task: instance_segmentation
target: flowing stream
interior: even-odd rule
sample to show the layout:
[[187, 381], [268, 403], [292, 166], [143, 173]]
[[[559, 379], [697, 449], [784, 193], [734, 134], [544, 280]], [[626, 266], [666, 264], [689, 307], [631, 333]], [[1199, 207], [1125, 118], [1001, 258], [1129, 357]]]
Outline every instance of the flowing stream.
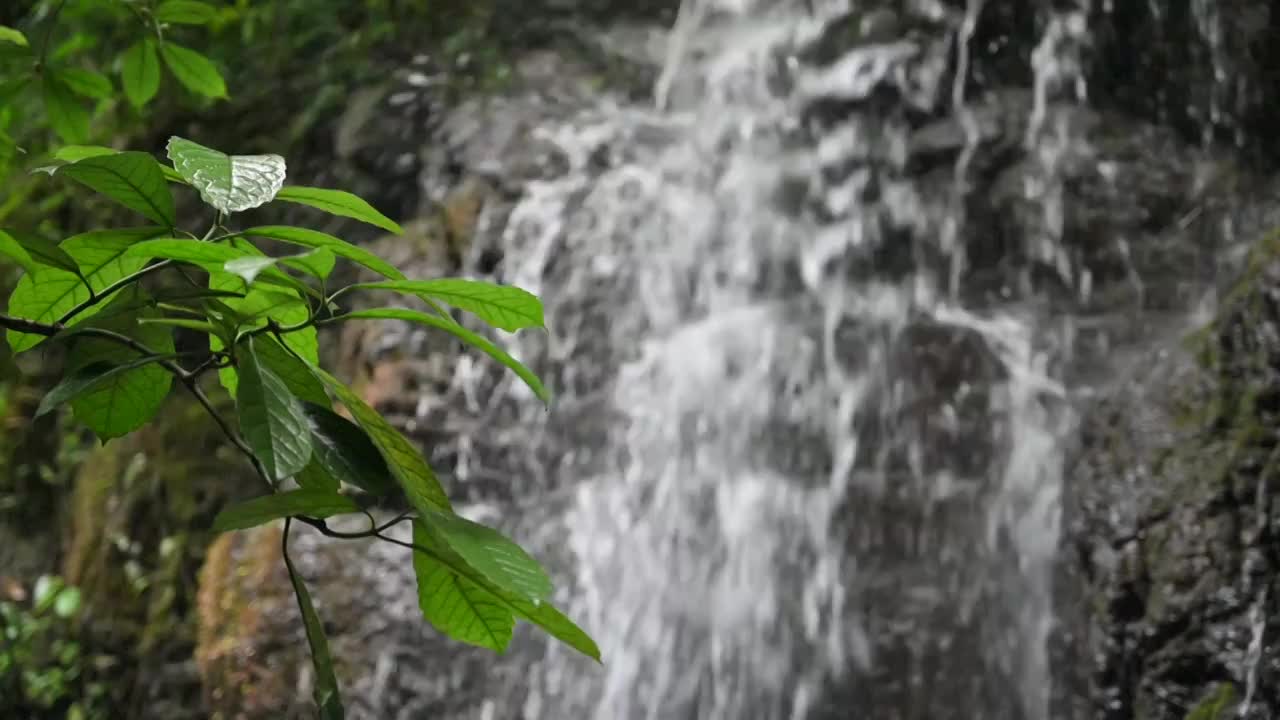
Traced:
[[[531, 669], [530, 690], [517, 702], [489, 706], [491, 718], [778, 720], [865, 718], [1044, 720], [1050, 716], [1053, 563], [1058, 542], [1063, 449], [1075, 419], [1064, 384], [1075, 330], [1071, 315], [1051, 312], [1036, 273], [1047, 272], [1070, 293], [1087, 297], [1091, 281], [1063, 245], [1062, 169], [1088, 154], [1073, 111], [1087, 99], [1080, 55], [1088, 41], [1085, 10], [1063, 2], [1047, 16], [1030, 62], [1027, 102], [1007, 104], [1003, 120], [972, 102], [965, 81], [982, 0], [957, 4], [739, 0], [686, 0], [671, 35], [651, 105], [607, 104], [540, 132], [570, 159], [566, 173], [531, 184], [509, 220], [504, 249], [509, 280], [545, 295], [568, 405], [588, 373], [607, 375], [596, 471], [580, 485], [553, 540], [572, 557], [569, 612], [596, 633], [607, 661], [603, 668], [576, 662], [554, 644]], [[994, 126], [1029, 159], [1014, 192], [1033, 218], [1006, 253], [1020, 259], [995, 276], [974, 264], [975, 229], [963, 198]], [[819, 49], [839, 21], [870, 39], [831, 53]], [[916, 168], [920, 156], [941, 146], [951, 159], [924, 172]], [[950, 108], [947, 121], [921, 127], [918, 118], [941, 104]], [[607, 348], [593, 368], [584, 354], [592, 343]]]

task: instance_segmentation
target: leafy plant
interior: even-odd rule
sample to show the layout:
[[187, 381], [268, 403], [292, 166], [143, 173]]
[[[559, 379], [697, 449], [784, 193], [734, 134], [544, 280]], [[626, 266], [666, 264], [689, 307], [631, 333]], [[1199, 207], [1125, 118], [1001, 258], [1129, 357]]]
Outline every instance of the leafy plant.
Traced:
[[[503, 652], [518, 619], [531, 623], [575, 649], [599, 661], [599, 650], [589, 636], [547, 602], [553, 586], [544, 569], [520, 547], [492, 529], [459, 517], [428, 463], [407, 439], [354, 392], [319, 366], [317, 329], [355, 318], [388, 318], [425, 324], [473, 345], [514, 371], [545, 402], [551, 398], [537, 376], [491, 341], [462, 327], [441, 305], [450, 305], [509, 333], [544, 326], [541, 301], [521, 289], [461, 279], [412, 280], [373, 253], [312, 229], [279, 226], [229, 228], [233, 213], [277, 201], [299, 203], [397, 231], [400, 227], [355, 195], [333, 190], [286, 186], [286, 161], [278, 155], [234, 156], [174, 136], [168, 144], [169, 166], [146, 153], [87, 147], [65, 148], [51, 174], [86, 186], [150, 221], [150, 225], [87, 232], [53, 245], [17, 232], [0, 232], [0, 252], [25, 269], [0, 320], [14, 353], [53, 346], [66, 349], [65, 373], [38, 408], [42, 414], [64, 404], [104, 441], [135, 431], [153, 418], [175, 381], [195, 397], [259, 475], [267, 494], [221, 512], [214, 528], [229, 531], [285, 519], [284, 556], [303, 617], [317, 675], [316, 702], [325, 718], [342, 717], [341, 700], [321, 623], [288, 554], [288, 526], [297, 521], [333, 538], [374, 538], [412, 548], [421, 608], [427, 621], [451, 638]], [[343, 490], [346, 485], [378, 495], [401, 490], [413, 510], [381, 526], [370, 514], [368, 531], [343, 532], [330, 528], [327, 518], [364, 512]], [[421, 297], [434, 313], [385, 308], [343, 314], [336, 300], [350, 292], [394, 292]], [[201, 236], [184, 229], [176, 217], [172, 186], [194, 190], [217, 212]], [[338, 259], [366, 267], [387, 279], [332, 289], [327, 280]], [[215, 371], [237, 406], [238, 427], [216, 411], [201, 380]], [[173, 336], [178, 328], [208, 337], [208, 350], [178, 351]], [[260, 238], [300, 247], [298, 254], [272, 257], [256, 245]], [[412, 542], [391, 537], [390, 527], [411, 521]]]
[[10, 600], [0, 601], [0, 691], [4, 707], [24, 717], [30, 712], [59, 710], [68, 718], [105, 718], [106, 687], [87, 678], [87, 661], [75, 636], [75, 624], [81, 609], [81, 590], [65, 584], [59, 577], [45, 576], [37, 581], [30, 604]]
[[1223, 720], [1229, 716], [1228, 712], [1236, 700], [1236, 693], [1235, 686], [1231, 683], [1220, 683], [1200, 704], [1187, 715], [1186, 720]]

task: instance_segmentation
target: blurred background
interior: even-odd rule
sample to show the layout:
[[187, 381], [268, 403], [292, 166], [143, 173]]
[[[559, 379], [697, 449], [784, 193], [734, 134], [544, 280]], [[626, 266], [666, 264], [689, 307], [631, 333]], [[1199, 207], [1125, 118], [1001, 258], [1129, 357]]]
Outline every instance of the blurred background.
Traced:
[[[503, 657], [447, 641], [421, 620], [407, 552], [391, 545], [332, 541], [300, 528], [292, 547], [329, 632], [349, 718], [465, 720], [1001, 720], [1280, 717], [1280, 592], [1276, 463], [1277, 272], [1280, 14], [1268, 0], [313, 0], [165, 2], [158, 0], [6, 0], [0, 12], [0, 59], [0, 227], [58, 240], [88, 229], [137, 223], [105, 201], [37, 170], [64, 144], [92, 144], [162, 153], [173, 134], [234, 154], [280, 153], [294, 183], [354, 191], [407, 228], [402, 237], [302, 208], [253, 210], [238, 222], [297, 223], [365, 244], [415, 277], [466, 276], [519, 285], [544, 299], [549, 329], [500, 338], [557, 396], [550, 411], [492, 363], [422, 330], [390, 323], [355, 325], [322, 339], [327, 362], [424, 449], [461, 507], [528, 546], [558, 579], [556, 602], [599, 640], [605, 664], [596, 666], [524, 628]], [[208, 528], [222, 506], [255, 495], [254, 475], [192, 401], [175, 391], [155, 424], [104, 446], [66, 415], [32, 415], [62, 368], [51, 350], [0, 362], [0, 719], [311, 718], [312, 669], [273, 527], [215, 537]], [[147, 81], [145, 38], [199, 53], [202, 61], [158, 62]], [[0, 281], [6, 297], [20, 271], [5, 266]]]

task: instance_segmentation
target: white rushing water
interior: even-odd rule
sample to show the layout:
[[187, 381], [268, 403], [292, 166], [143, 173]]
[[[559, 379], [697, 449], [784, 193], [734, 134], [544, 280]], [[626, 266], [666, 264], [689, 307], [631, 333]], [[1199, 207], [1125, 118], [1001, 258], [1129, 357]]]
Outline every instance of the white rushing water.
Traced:
[[[673, 29], [653, 106], [603, 106], [543, 133], [572, 160], [566, 174], [532, 184], [510, 220], [506, 251], [510, 280], [547, 297], [549, 317], [566, 318], [583, 298], [604, 298], [609, 321], [589, 331], [567, 320], [552, 328], [556, 351], [570, 369], [586, 342], [606, 342], [618, 363], [608, 399], [609, 466], [579, 487], [565, 522], [576, 582], [568, 610], [597, 636], [607, 661], [603, 668], [573, 665], [557, 647], [537, 666], [522, 707], [495, 711], [494, 717], [615, 719], [1048, 718], [1051, 681], [1047, 644], [1053, 622], [1051, 569], [1059, 535], [1062, 446], [1073, 420], [1058, 379], [1067, 328], [1024, 301], [966, 306], [965, 180], [980, 131], [960, 81], [946, 87], [948, 67], [966, 67], [980, 0], [954, 19], [931, 2], [902, 3], [941, 27], [931, 39], [899, 37], [850, 49], [822, 68], [797, 55], [849, 8], [847, 2], [687, 0]], [[1044, 216], [1043, 233], [1019, 239], [1028, 251], [1080, 287], [1060, 242], [1063, 210], [1057, 168], [1081, 149], [1063, 107], [1086, 97], [1077, 57], [1084, 32], [1083, 15], [1064, 10], [1049, 23], [1031, 63], [1036, 83], [1024, 143], [1036, 166], [1022, 193]], [[899, 110], [928, 110], [944, 94], [954, 106], [966, 143], [946, 183], [929, 183], [908, 173], [910, 128]], [[806, 108], [826, 99], [848, 103], [840, 119], [822, 124], [805, 120]], [[570, 266], [561, 287], [541, 287], [552, 262]], [[884, 87], [894, 88], [896, 106], [860, 102]], [[802, 202], [782, 202], [790, 187]]]

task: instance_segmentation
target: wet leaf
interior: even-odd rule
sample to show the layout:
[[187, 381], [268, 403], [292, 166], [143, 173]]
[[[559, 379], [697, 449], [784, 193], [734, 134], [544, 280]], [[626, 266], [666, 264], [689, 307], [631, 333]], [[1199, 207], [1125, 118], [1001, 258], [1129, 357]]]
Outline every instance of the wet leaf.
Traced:
[[278, 155], [232, 156], [178, 137], [171, 137], [168, 144], [168, 155], [178, 173], [200, 192], [202, 199], [214, 208], [226, 213], [240, 212], [265, 204], [274, 198], [282, 186], [286, 173], [285, 159]]
[[304, 623], [316, 675], [314, 697], [321, 720], [344, 720], [344, 713], [340, 693], [323, 624], [317, 614], [304, 582], [298, 573], [288, 553], [284, 552], [286, 565]]
[[35, 272], [39, 265], [22, 245], [10, 235], [4, 231], [0, 231], [0, 254], [5, 256], [16, 262], [29, 273]]
[[305, 404], [304, 409], [310, 423], [314, 452], [313, 459], [328, 475], [336, 480], [358, 487], [375, 496], [386, 496], [398, 487], [383, 457], [368, 435], [358, 426], [333, 412], [323, 405]]

